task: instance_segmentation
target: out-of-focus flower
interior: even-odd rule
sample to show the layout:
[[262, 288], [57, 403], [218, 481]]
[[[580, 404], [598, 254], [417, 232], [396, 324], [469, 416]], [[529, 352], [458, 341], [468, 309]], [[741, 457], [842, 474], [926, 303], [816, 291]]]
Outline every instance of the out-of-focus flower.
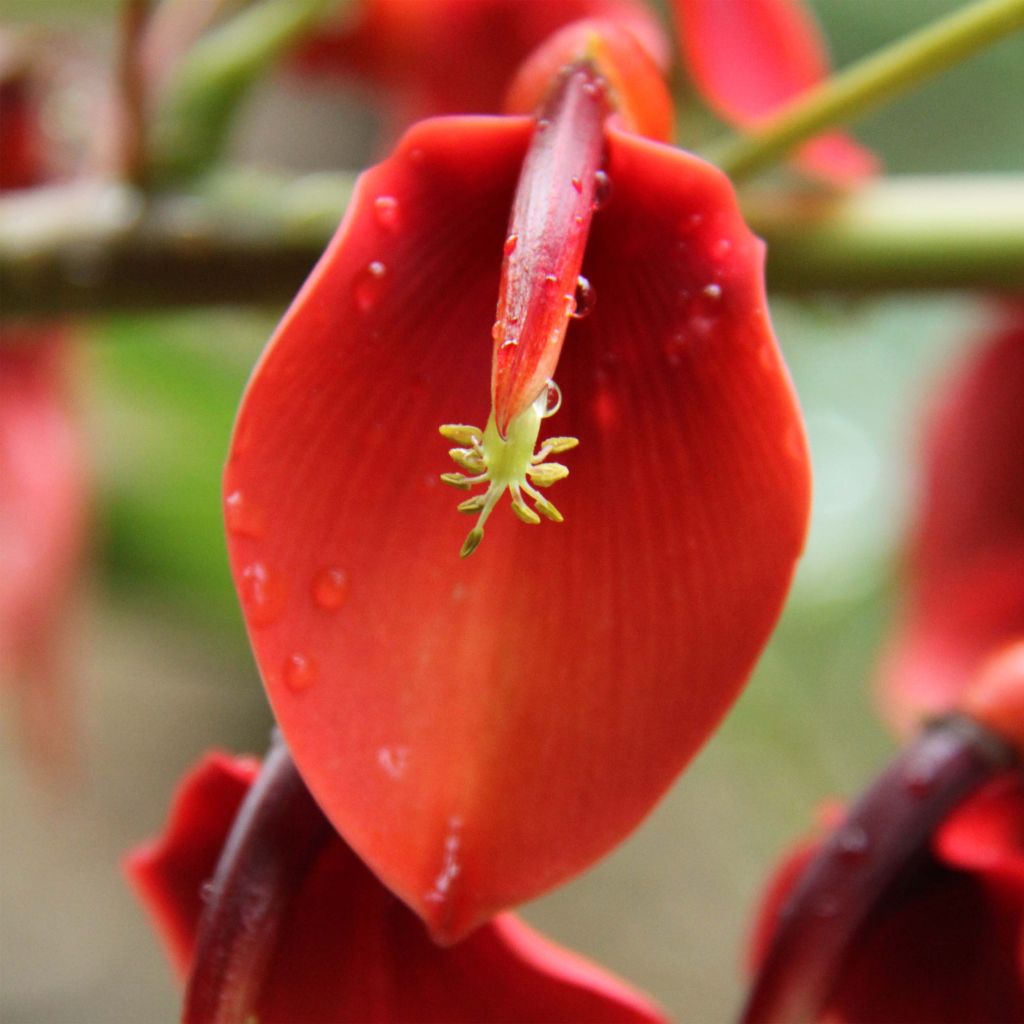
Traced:
[[[830, 72], [826, 44], [810, 10], [798, 0], [673, 0], [687, 70], [705, 102], [723, 119], [742, 128], [753, 128], [789, 101], [823, 82]], [[799, 166], [813, 174], [841, 184], [853, 184], [878, 170], [878, 158], [843, 132], [824, 134], [801, 147], [797, 158]]]
[[753, 962], [760, 971], [744, 1020], [750, 1024], [808, 1019], [861, 1024], [886, 1021], [927, 1024], [1002, 1024], [1024, 1021], [1024, 713], [1024, 642], [1018, 642], [989, 660], [963, 696], [963, 716], [949, 718], [918, 739], [880, 778], [826, 839], [806, 840], [786, 858], [767, 887], [754, 935]]
[[926, 426], [921, 504], [911, 544], [906, 607], [884, 662], [879, 683], [881, 700], [887, 715], [905, 730], [921, 717], [941, 712], [955, 705], [982, 662], [1005, 644], [1024, 635], [1024, 380], [1024, 305], [1007, 305], [1000, 324], [984, 336], [962, 364], [955, 369]]
[[[809, 467], [801, 419], [765, 308], [761, 245], [742, 222], [730, 184], [713, 166], [632, 132], [624, 116], [640, 72], [619, 75], [621, 51], [639, 44], [607, 23], [565, 38], [567, 73], [516, 90], [542, 98], [537, 117], [435, 119], [414, 126], [391, 157], [361, 176], [339, 232], [286, 316], [253, 375], [238, 418], [224, 481], [230, 558], [253, 647], [278, 720], [305, 780], [334, 825], [381, 879], [450, 942], [500, 910], [561, 882], [607, 851], [635, 826], [711, 732], [735, 697], [774, 625], [803, 543], [809, 500]], [[488, 487], [460, 507], [482, 517], [466, 541], [448, 489], [438, 486], [438, 424], [462, 446], [451, 452], [471, 476], [445, 475], [456, 485]], [[487, 521], [487, 543], [469, 559], [486, 517], [507, 489], [521, 519], [565, 518], [565, 525], [524, 526], [502, 509]], [[568, 471], [541, 461], [579, 439], [556, 508], [537, 491]], [[564, 437], [535, 441], [560, 392], [548, 382], [558, 369]]]
[[[927, 858], [871, 915], [843, 967], [836, 988], [815, 1019], [862, 1024], [878, 1021], [899, 1021], [905, 1024], [1004, 1024], [1024, 1020], [1024, 977], [1021, 960], [1024, 920], [1024, 783], [1018, 777], [993, 781], [937, 829]], [[755, 946], [754, 962], [762, 959], [773, 935], [780, 910], [806, 868], [820, 848], [820, 839], [804, 844], [786, 859], [769, 885], [761, 910]]]
[[[255, 1009], [259, 1021], [309, 1024], [350, 1021], [543, 1022], [660, 1022], [665, 1018], [650, 1002], [595, 966], [547, 941], [508, 913], [484, 925], [461, 944], [447, 948], [434, 945], [422, 923], [366, 869], [339, 837], [331, 836], [316, 856], [289, 907]], [[256, 761], [212, 753], [192, 769], [179, 788], [164, 835], [127, 856], [126, 872], [160, 933], [180, 974], [186, 974], [192, 961], [204, 897], [239, 808], [260, 768]], [[254, 901], [268, 895], [253, 893]]]
[[[86, 489], [83, 453], [67, 389], [68, 339], [63, 328], [0, 322], [0, 681], [12, 684], [21, 709], [26, 745], [44, 768], [55, 770], [69, 755], [71, 711], [61, 653], [62, 625], [82, 551], [86, 516]], [[31, 187], [42, 179], [42, 153], [36, 109], [27, 63], [18, 59], [10, 40], [0, 40], [0, 191]]]
[[614, 18], [638, 36], [663, 67], [668, 62], [668, 48], [656, 18], [638, 0], [558, 0], [540, 3], [529, 0], [361, 0], [345, 6], [333, 23], [329, 21], [300, 47], [296, 55], [298, 67], [303, 71], [368, 85], [387, 98], [394, 130], [400, 130], [418, 119], [443, 114], [468, 113], [496, 113], [502, 110], [508, 84], [522, 60], [559, 28], [583, 18]]

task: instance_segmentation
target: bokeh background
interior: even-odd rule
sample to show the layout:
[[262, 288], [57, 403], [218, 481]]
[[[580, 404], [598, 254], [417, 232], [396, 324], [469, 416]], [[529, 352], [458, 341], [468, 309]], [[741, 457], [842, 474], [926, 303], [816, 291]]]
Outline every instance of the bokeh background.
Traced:
[[[47, 784], [22, 755], [9, 699], [0, 740], [0, 1018], [12, 1024], [138, 1022], [175, 1019], [179, 995], [154, 937], [119, 874], [119, 858], [130, 845], [160, 829], [176, 779], [208, 747], [262, 752], [271, 722], [246, 641], [225, 564], [218, 481], [233, 414], [249, 370], [283, 308], [99, 316], [78, 325], [76, 385], [96, 490], [91, 559], [76, 605], [70, 643], [80, 739], [76, 778]], [[716, 736], [643, 827], [615, 853], [577, 881], [524, 909], [524, 916], [554, 938], [599, 960], [657, 997], [676, 1017], [692, 1022], [728, 1021], [741, 997], [746, 934], [760, 884], [785, 845], [811, 827], [822, 800], [854, 794], [894, 748], [872, 705], [872, 676], [899, 598], [901, 548], [916, 486], [915, 447], [927, 398], [992, 312], [984, 295], [819, 296], [773, 300], [773, 317], [806, 411], [817, 479], [812, 536], [782, 624], [742, 699]], [[1024, 147], [1024, 44], [1012, 39], [859, 123], [857, 133], [896, 174], [1020, 171]], [[362, 99], [273, 74], [250, 98], [233, 140], [231, 158], [288, 172], [360, 166], [373, 156], [373, 118]], [[5, 19], [55, 28], [67, 50], [68, 78], [49, 113], [54, 131], [89, 134], [90, 96], [108, 73], [115, 0], [7, 0]], [[957, 5], [949, 0], [824, 0], [816, 5], [840, 66]]]

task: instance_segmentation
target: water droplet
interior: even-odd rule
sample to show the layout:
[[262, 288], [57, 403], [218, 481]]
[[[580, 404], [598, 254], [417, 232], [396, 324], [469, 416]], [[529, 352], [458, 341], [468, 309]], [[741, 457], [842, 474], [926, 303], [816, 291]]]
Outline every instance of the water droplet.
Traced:
[[431, 902], [440, 903], [450, 898], [450, 892], [452, 884], [462, 871], [459, 856], [461, 841], [458, 831], [462, 825], [461, 817], [454, 816], [449, 819], [449, 831], [443, 842], [442, 867], [434, 880], [432, 890], [427, 893], [425, 898]]
[[683, 334], [678, 333], [670, 336], [665, 342], [663, 348], [664, 355], [670, 366], [675, 367], [681, 366], [685, 359], [687, 343], [686, 338]]
[[716, 259], [723, 259], [728, 256], [732, 249], [733, 244], [730, 239], [724, 238], [715, 242], [711, 249], [712, 256]]
[[380, 767], [391, 777], [397, 780], [404, 775], [408, 767], [410, 752], [409, 748], [405, 746], [386, 746], [378, 749], [377, 760]]
[[216, 894], [216, 888], [212, 879], [210, 879], [202, 883], [199, 894], [201, 903], [205, 905], [211, 903]]
[[369, 313], [376, 305], [381, 295], [387, 271], [385, 266], [382, 262], [375, 260], [356, 276], [353, 286], [353, 296], [358, 310], [362, 313]]
[[243, 568], [239, 585], [240, 597], [249, 623], [257, 628], [272, 624], [279, 616], [282, 610], [284, 601], [284, 592], [279, 581], [267, 568], [263, 562], [257, 560]]
[[263, 517], [259, 510], [247, 502], [241, 490], [234, 490], [225, 499], [225, 520], [228, 531], [233, 534], [259, 540], [264, 535], [265, 525]]
[[573, 176], [571, 179], [571, 184], [573, 188], [578, 194], [582, 194], [583, 187], [581, 179], [577, 176]]
[[558, 283], [558, 279], [556, 275], [552, 273], [547, 273], [544, 277], [543, 282], [546, 286], [550, 287], [555, 285]]
[[574, 299], [574, 308], [571, 314], [575, 319], [582, 319], [588, 316], [592, 311], [596, 302], [596, 294], [594, 289], [587, 278], [581, 275], [577, 279], [576, 289]]
[[341, 569], [333, 567], [329, 567], [321, 570], [314, 578], [312, 590], [314, 601], [318, 607], [326, 611], [335, 611], [342, 607], [349, 597], [349, 582], [347, 573]]
[[286, 658], [282, 671], [284, 685], [293, 692], [301, 692], [307, 690], [317, 681], [318, 673], [314, 662], [307, 656], [298, 653], [294, 653]]
[[502, 337], [504, 332], [505, 326], [504, 322], [500, 319], [497, 319], [492, 326], [491, 333], [492, 339], [496, 344]]
[[860, 825], [852, 825], [841, 828], [836, 840], [839, 856], [843, 861], [851, 864], [860, 863], [867, 857], [869, 846], [869, 840], [866, 831]]
[[720, 298], [722, 294], [722, 287], [716, 283], [711, 283], [702, 288], [702, 294], [708, 298], [714, 300], [716, 300]]
[[599, 170], [595, 173], [593, 207], [595, 211], [603, 209], [607, 205], [611, 198], [612, 192], [612, 184], [609, 176], [604, 170]]
[[562, 394], [560, 388], [554, 380], [547, 381], [545, 397], [546, 401], [544, 410], [541, 414], [542, 418], [548, 418], [556, 414], [560, 408], [562, 403]]
[[381, 228], [393, 232], [400, 227], [400, 215], [399, 202], [396, 197], [388, 195], [380, 195], [374, 201], [374, 217], [377, 223]]
[[550, 120], [546, 118], [541, 118], [536, 122], [535, 131], [541, 133], [549, 129], [550, 125]]
[[515, 233], [511, 233], [505, 239], [503, 247], [503, 251], [505, 255], [510, 255], [516, 248], [518, 241], [518, 235]]

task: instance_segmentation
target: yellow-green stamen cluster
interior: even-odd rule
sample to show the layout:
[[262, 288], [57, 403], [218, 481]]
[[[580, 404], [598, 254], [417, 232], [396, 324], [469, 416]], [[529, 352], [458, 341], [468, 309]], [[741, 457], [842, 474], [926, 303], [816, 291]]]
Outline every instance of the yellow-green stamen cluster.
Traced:
[[[441, 473], [441, 481], [465, 491], [478, 484], [487, 483], [487, 490], [461, 503], [457, 510], [467, 513], [479, 513], [477, 523], [467, 536], [460, 552], [461, 557], [468, 557], [478, 546], [483, 538], [485, 521], [505, 491], [510, 491], [513, 511], [524, 522], [535, 526], [541, 521], [539, 513], [553, 522], [563, 522], [563, 517], [556, 507], [537, 491], [535, 487], [548, 487], [567, 476], [570, 470], [562, 464], [545, 462], [549, 455], [574, 448], [579, 442], [575, 437], [548, 437], [535, 452], [541, 422], [546, 412], [547, 392], [510, 423], [506, 438], [500, 437], [492, 411], [485, 430], [462, 424], [450, 424], [439, 427], [442, 436], [462, 446], [449, 450], [449, 455], [459, 468], [467, 473]], [[523, 494], [533, 499], [534, 509], [527, 505]]]

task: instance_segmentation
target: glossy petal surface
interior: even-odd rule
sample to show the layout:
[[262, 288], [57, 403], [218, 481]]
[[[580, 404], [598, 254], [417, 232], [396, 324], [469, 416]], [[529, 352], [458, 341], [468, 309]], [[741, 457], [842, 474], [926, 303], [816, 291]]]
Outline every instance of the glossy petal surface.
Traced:
[[[260, 1021], [338, 1024], [343, 1021], [472, 1022], [657, 1022], [665, 1019], [652, 1004], [606, 973], [552, 944], [509, 915], [500, 916], [458, 947], [448, 949], [432, 944], [421, 922], [375, 879], [340, 839], [325, 848], [300, 890], [268, 975], [258, 1014]], [[251, 760], [209, 755], [181, 784], [164, 837], [132, 853], [125, 867], [179, 969], [188, 968], [201, 909], [201, 886], [213, 873], [236, 811], [258, 767]]]
[[[674, 0], [686, 64], [694, 83], [709, 106], [724, 119], [741, 127], [750, 127], [828, 77], [829, 66], [825, 42], [810, 12], [797, 0]], [[830, 132], [812, 141], [799, 151], [799, 163], [806, 171], [843, 183], [854, 182], [878, 170], [876, 157], [842, 132]]]
[[923, 487], [910, 560], [908, 605], [884, 666], [881, 679], [881, 696], [887, 712], [903, 728], [922, 716], [952, 707], [984, 660], [1005, 644], [1024, 634], [1024, 441], [1024, 307], [1008, 307], [1001, 327], [983, 339], [963, 366], [956, 367], [926, 426]]
[[[417, 125], [390, 160], [363, 175], [339, 233], [290, 310], [255, 373], [240, 412], [225, 478], [231, 562], [264, 681], [297, 765], [327, 815], [361, 857], [446, 940], [456, 939], [500, 909], [538, 894], [587, 866], [633, 828], [707, 737], [736, 695], [774, 624], [802, 545], [808, 509], [808, 461], [798, 409], [768, 322], [761, 282], [762, 247], [741, 222], [730, 185], [715, 169], [675, 150], [612, 131], [608, 139], [613, 198], [595, 219], [583, 269], [599, 296], [594, 314], [569, 329], [558, 371], [565, 402], [549, 431], [581, 438], [558, 501], [566, 522], [530, 528], [499, 507], [490, 521], [485, 548], [463, 563], [457, 557], [466, 526], [436, 474], [447, 467], [437, 425], [486, 419], [492, 327], [506, 221], [531, 124], [511, 119], [445, 119]], [[394, 200], [395, 221], [375, 217], [382, 194]]]

